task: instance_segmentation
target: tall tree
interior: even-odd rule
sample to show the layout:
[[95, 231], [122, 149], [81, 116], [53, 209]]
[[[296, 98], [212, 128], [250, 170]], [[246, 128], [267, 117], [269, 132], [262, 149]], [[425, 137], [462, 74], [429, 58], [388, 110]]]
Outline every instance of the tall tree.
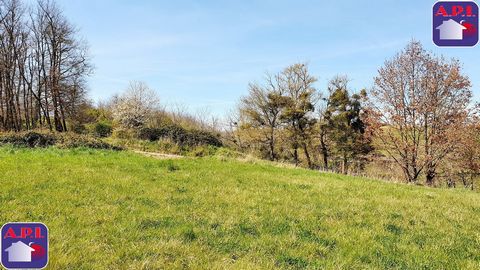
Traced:
[[324, 101], [317, 108], [317, 116], [318, 120], [317, 123], [318, 141], [318, 145], [319, 151], [322, 157], [322, 166], [325, 171], [329, 169], [329, 163], [331, 148], [329, 137], [330, 133], [329, 123], [327, 110], [328, 106], [328, 98], [323, 98], [320, 100]]
[[455, 134], [458, 129], [465, 121], [472, 94], [468, 77], [462, 74], [459, 62], [455, 60], [448, 61], [442, 57], [436, 57], [425, 51], [419, 42], [412, 41], [405, 49], [391, 60], [386, 62], [375, 79], [375, 85], [371, 92], [372, 102], [371, 124], [384, 149], [402, 169], [406, 181], [416, 183], [421, 174], [425, 173], [427, 185], [433, 185], [436, 174], [436, 170], [447, 154], [452, 151], [456, 143]]
[[358, 157], [369, 153], [372, 149], [369, 137], [365, 136], [366, 125], [363, 119], [363, 109], [361, 101], [367, 95], [363, 90], [360, 95], [356, 94], [350, 95], [348, 88], [348, 78], [337, 76], [330, 82], [328, 103], [325, 115], [327, 122], [326, 128], [328, 129], [330, 138], [334, 145], [335, 152], [340, 156], [342, 163], [341, 172], [345, 174], [348, 172], [348, 167], [349, 161]]
[[73, 104], [83, 90], [82, 77], [90, 71], [90, 67], [88, 63], [87, 50], [85, 45], [75, 37], [77, 30], [73, 27], [63, 15], [61, 10], [56, 6], [54, 2], [46, 1], [40, 1], [38, 5], [38, 11], [43, 20], [43, 41], [47, 49], [48, 63], [45, 81], [50, 90], [52, 99], [54, 123], [56, 131], [67, 131], [66, 119], [67, 115], [68, 103]]
[[310, 147], [313, 129], [316, 121], [313, 115], [315, 105], [318, 100], [318, 95], [317, 91], [314, 87], [314, 83], [318, 80], [311, 75], [306, 64], [294, 64], [285, 69], [280, 76], [280, 84], [287, 99], [286, 104], [281, 116], [283, 121], [287, 124], [290, 135], [289, 140], [293, 149], [293, 156], [295, 164], [299, 165], [299, 158], [298, 149], [302, 147], [309, 169], [314, 167], [310, 153]]
[[0, 97], [1, 101], [3, 125], [5, 129], [10, 130], [18, 131], [22, 129], [22, 118], [20, 101], [22, 86], [19, 73], [22, 56], [26, 42], [23, 18], [25, 12], [24, 8], [18, 0], [6, 0], [1, 2], [2, 18], [0, 28], [0, 59], [1, 63], [0, 70]]
[[241, 99], [240, 106], [240, 112], [246, 121], [242, 127], [252, 128], [261, 134], [260, 139], [260, 143], [265, 144], [268, 151], [268, 158], [273, 161], [277, 159], [276, 146], [278, 129], [281, 124], [280, 117], [285, 104], [286, 100], [283, 96], [283, 90], [279, 85], [279, 75], [273, 76], [267, 74], [266, 79], [266, 83], [262, 85], [255, 83], [249, 84], [249, 95]]
[[[77, 108], [86, 102], [85, 77], [89, 75], [91, 71], [85, 42], [77, 38], [77, 31], [68, 21], [54, 2], [39, 0], [30, 13], [26, 12], [28, 6], [24, 5], [20, 0], [2, 0], [0, 4], [0, 129], [19, 131], [23, 129], [30, 129], [46, 125], [52, 130], [67, 131], [67, 123], [77, 112]], [[53, 125], [51, 121], [53, 116]]]

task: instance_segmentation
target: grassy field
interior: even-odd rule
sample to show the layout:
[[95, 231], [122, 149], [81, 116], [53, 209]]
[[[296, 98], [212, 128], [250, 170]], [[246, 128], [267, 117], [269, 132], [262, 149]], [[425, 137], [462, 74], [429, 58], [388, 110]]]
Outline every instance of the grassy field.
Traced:
[[50, 228], [50, 258], [49, 269], [144, 269], [179, 268], [208, 269], [265, 269], [274, 268], [297, 269], [480, 269], [480, 194], [463, 190], [433, 189], [327, 174], [298, 169], [279, 168], [265, 163], [256, 164], [218, 158], [159, 160], [127, 152], [99, 151], [80, 149], [69, 150], [47, 149], [33, 150], [4, 147], [0, 149], [0, 222], [21, 221], [42, 221]]

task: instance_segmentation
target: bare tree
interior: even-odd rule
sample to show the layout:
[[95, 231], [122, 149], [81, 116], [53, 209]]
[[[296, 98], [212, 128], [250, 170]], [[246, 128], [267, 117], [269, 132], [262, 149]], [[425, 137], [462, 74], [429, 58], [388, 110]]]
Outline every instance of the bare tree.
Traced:
[[[68, 118], [76, 114], [76, 108], [85, 102], [85, 77], [91, 73], [86, 44], [77, 38], [77, 31], [69, 23], [55, 3], [50, 1], [39, 1], [31, 11], [18, 0], [2, 0], [0, 6], [0, 128], [18, 131], [22, 129], [31, 129], [46, 124], [51, 130], [66, 131]], [[50, 123], [52, 115], [54, 124]]]
[[[24, 5], [18, 0], [2, 0], [0, 4], [0, 129], [19, 131], [23, 129], [31, 129], [46, 124], [52, 130], [67, 131], [67, 120], [77, 113], [76, 108], [85, 102], [85, 77], [91, 73], [86, 44], [77, 38], [77, 31], [69, 23], [55, 3], [50, 1], [39, 1], [34, 9]], [[50, 120], [53, 115], [53, 126]]]
[[463, 187], [472, 189], [473, 191], [475, 184], [475, 180], [477, 180], [480, 175], [480, 123], [478, 115], [472, 114], [467, 120], [464, 126], [458, 130], [457, 139], [457, 143], [453, 151], [448, 154], [446, 158], [448, 161], [441, 165], [441, 169], [442, 171], [440, 175], [444, 177], [448, 187], [456, 187], [460, 182]]
[[23, 16], [25, 9], [18, 0], [1, 1], [2, 9], [2, 18], [0, 28], [1, 33], [0, 38], [0, 56], [1, 62], [0, 77], [0, 97], [1, 101], [3, 126], [5, 129], [18, 131], [22, 129], [22, 120], [20, 100], [22, 85], [19, 79], [20, 64], [22, 56], [21, 55], [24, 50], [25, 42], [26, 44], [24, 29]]
[[45, 20], [43, 29], [44, 42], [47, 48], [48, 62], [46, 83], [50, 88], [52, 100], [54, 120], [55, 127], [57, 131], [67, 131], [66, 119], [67, 113], [67, 102], [74, 103], [83, 85], [82, 76], [90, 71], [90, 67], [88, 61], [86, 46], [75, 38], [77, 31], [68, 21], [63, 15], [61, 11], [53, 2], [47, 1], [40, 1], [38, 5], [38, 11]]
[[402, 168], [406, 181], [416, 183], [421, 174], [425, 173], [427, 185], [433, 185], [436, 174], [436, 170], [447, 154], [452, 151], [456, 143], [455, 133], [464, 122], [468, 114], [468, 107], [472, 96], [469, 79], [461, 73], [461, 68], [459, 62], [455, 60], [448, 61], [441, 57], [435, 57], [424, 50], [420, 43], [413, 41], [399, 54], [391, 60], [386, 62], [375, 79], [375, 85], [371, 92], [372, 101], [371, 106], [370, 123], [381, 143], [383, 148], [395, 161]]

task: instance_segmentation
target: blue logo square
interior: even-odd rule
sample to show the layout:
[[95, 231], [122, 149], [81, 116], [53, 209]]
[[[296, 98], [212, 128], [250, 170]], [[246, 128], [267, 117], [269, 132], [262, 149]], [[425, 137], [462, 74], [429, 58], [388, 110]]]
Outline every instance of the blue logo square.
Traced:
[[477, 4], [472, 1], [438, 1], [433, 8], [433, 41], [437, 46], [456, 47], [473, 47], [478, 43], [479, 37], [479, 9]]
[[42, 269], [46, 267], [48, 263], [48, 229], [43, 223], [6, 223], [1, 230], [1, 262], [4, 267], [8, 269]]

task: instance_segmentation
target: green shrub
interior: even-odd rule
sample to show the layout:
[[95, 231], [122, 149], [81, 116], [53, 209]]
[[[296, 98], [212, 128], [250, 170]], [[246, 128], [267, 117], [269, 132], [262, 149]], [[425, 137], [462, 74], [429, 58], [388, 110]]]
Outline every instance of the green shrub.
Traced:
[[187, 133], [187, 140], [186, 144], [190, 146], [207, 145], [215, 146], [216, 147], [220, 147], [223, 145], [219, 138], [210, 132], [197, 130], [192, 130]]
[[103, 141], [97, 138], [92, 137], [84, 135], [70, 134], [59, 134], [57, 140], [56, 145], [63, 148], [88, 148], [97, 149], [118, 150], [122, 150], [122, 147], [114, 146]]
[[157, 141], [160, 139], [160, 129], [152, 128], [143, 128], [139, 131], [138, 138], [142, 140], [147, 140], [152, 142]]
[[138, 138], [143, 140], [156, 141], [163, 139], [168, 139], [180, 146], [195, 147], [193, 146], [209, 145], [217, 147], [221, 147], [222, 143], [218, 137], [211, 133], [206, 131], [196, 130], [188, 130], [178, 125], [167, 125], [160, 128], [144, 128], [139, 131]]
[[102, 122], [98, 123], [96, 123], [94, 127], [94, 135], [97, 137], [104, 138], [109, 137], [112, 133], [112, 127], [110, 124]]
[[158, 130], [158, 133], [160, 137], [165, 139], [169, 139], [181, 146], [185, 145], [185, 143], [188, 131], [182, 127], [174, 124], [175, 125], [168, 125], [163, 127]]
[[15, 146], [19, 146], [32, 148], [41, 147], [47, 147], [55, 144], [55, 138], [50, 134], [45, 134], [34, 132], [27, 132], [25, 133], [9, 133], [0, 135], [0, 144], [10, 144]]
[[64, 148], [76, 148], [81, 147], [97, 149], [102, 149], [121, 150], [121, 148], [111, 145], [100, 140], [86, 135], [82, 135], [71, 133], [52, 133], [30, 132], [21, 132], [19, 133], [8, 133], [0, 135], [0, 144], [8, 144], [21, 147], [35, 148], [40, 147], [58, 146]]

